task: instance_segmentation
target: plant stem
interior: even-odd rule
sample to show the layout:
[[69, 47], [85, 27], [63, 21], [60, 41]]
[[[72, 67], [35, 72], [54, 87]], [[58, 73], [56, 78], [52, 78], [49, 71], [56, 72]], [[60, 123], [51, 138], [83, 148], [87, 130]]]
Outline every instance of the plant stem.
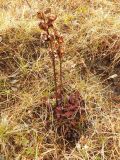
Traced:
[[62, 59], [63, 58], [59, 57], [60, 65], [60, 95], [61, 93], [60, 97], [61, 95], [61, 101], [62, 99], [62, 91], [63, 87], [62, 80]]
[[[56, 106], [57, 106], [58, 102], [58, 94], [57, 81], [56, 71], [56, 67], [54, 66], [56, 66], [55, 61], [55, 56], [53, 52], [53, 48], [51, 40], [49, 44], [50, 45], [51, 53], [49, 53], [52, 61], [53, 71], [54, 80], [55, 90]], [[47, 29], [47, 35], [49, 35], [49, 31]]]
[[57, 106], [58, 102], [58, 98], [57, 95], [58, 97], [57, 93], [58, 95], [57, 90], [57, 80], [56, 73], [55, 62], [55, 58], [53, 54], [52, 55], [52, 61], [53, 69], [54, 79], [55, 91], [56, 103]]

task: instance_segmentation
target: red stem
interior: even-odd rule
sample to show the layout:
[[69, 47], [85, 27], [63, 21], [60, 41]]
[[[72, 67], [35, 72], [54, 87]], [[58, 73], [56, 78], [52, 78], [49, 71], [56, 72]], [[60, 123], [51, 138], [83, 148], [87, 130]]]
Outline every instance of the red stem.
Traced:
[[59, 57], [60, 65], [60, 95], [61, 93], [60, 97], [61, 95], [61, 101], [62, 99], [62, 91], [63, 87], [62, 80], [62, 59], [63, 58]]
[[[51, 51], [50, 56], [52, 61], [53, 71], [54, 80], [55, 90], [56, 106], [58, 103], [58, 94], [57, 81], [56, 70], [55, 57], [53, 52], [53, 48], [51, 40], [50, 42], [50, 47]], [[47, 33], [49, 36], [49, 32], [47, 29]]]
[[53, 67], [54, 79], [55, 91], [56, 103], [57, 106], [58, 102], [58, 96], [57, 93], [58, 95], [57, 90], [58, 92], [57, 87], [57, 78], [56, 73], [55, 62], [55, 58], [53, 54], [52, 55], [52, 63]]

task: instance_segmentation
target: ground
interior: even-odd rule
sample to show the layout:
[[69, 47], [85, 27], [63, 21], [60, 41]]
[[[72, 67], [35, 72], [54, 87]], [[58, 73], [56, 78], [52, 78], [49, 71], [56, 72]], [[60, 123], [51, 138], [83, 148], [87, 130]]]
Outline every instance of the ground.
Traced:
[[[29, 0], [12, 1], [6, 0], [1, 0], [0, 3], [0, 159], [7, 160], [93, 160], [118, 160], [120, 156], [120, 45], [120, 3], [116, 0], [95, 0], [91, 1], [75, 0], [58, 0], [60, 1], [46, 0], [37, 1]], [[70, 93], [76, 90], [80, 92], [85, 102], [85, 108], [88, 125], [86, 131], [80, 135], [80, 137], [73, 147], [66, 149], [66, 143], [60, 143], [60, 137], [53, 127], [46, 128], [46, 120], [49, 113], [49, 120], [52, 121], [52, 110], [48, 112], [46, 108], [41, 105], [43, 97], [47, 97], [50, 102], [50, 98], [54, 91], [53, 71], [50, 57], [45, 46], [41, 44], [40, 36], [42, 31], [38, 28], [38, 20], [36, 16], [36, 12], [45, 10], [47, 8], [52, 8], [52, 13], [57, 15], [57, 19], [55, 25], [64, 38], [65, 44], [65, 52], [63, 58], [63, 82], [66, 93]]]

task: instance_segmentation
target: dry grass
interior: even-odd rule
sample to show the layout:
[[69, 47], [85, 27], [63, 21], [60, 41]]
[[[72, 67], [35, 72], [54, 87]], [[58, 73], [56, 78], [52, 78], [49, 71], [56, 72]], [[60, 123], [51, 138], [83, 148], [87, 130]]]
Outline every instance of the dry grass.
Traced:
[[[87, 1], [70, 0], [66, 1], [50, 1], [44, 0], [39, 2], [31, 0], [29, 2], [32, 8], [28, 5], [26, 0], [15, 0], [11, 1], [7, 0], [3, 1], [1, 0], [0, 5], [0, 87], [0, 159], [11, 160], [46, 160], [44, 159], [53, 160], [118, 160], [120, 156], [120, 89], [120, 74], [119, 70], [120, 64], [120, 23], [119, 19], [120, 9], [120, 5], [118, 1], [101, 0]], [[65, 145], [61, 146], [59, 142], [60, 137], [50, 128], [48, 131], [45, 127], [45, 122], [48, 114], [46, 109], [40, 105], [43, 96], [51, 97], [50, 96], [53, 92], [54, 86], [50, 58], [45, 48], [41, 46], [40, 37], [40, 33], [35, 15], [38, 10], [46, 8], [51, 6], [53, 13], [57, 13], [58, 17], [56, 24], [57, 28], [62, 32], [65, 38], [66, 52], [63, 65], [64, 71], [64, 85], [67, 92], [70, 92], [75, 89], [80, 91], [86, 103], [86, 108], [87, 118], [90, 124], [90, 125], [84, 135], [82, 135], [75, 147], [68, 150], [65, 149]], [[108, 80], [110, 76], [116, 74], [117, 74], [117, 78]], [[51, 122], [52, 120], [52, 113], [48, 113], [51, 115]]]

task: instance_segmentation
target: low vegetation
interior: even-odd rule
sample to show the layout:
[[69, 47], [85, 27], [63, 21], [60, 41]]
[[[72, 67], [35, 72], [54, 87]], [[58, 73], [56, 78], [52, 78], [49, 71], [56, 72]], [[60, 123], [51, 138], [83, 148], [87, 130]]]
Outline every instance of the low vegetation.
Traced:
[[120, 94], [120, 28], [119, 13], [120, 15], [120, 5], [118, 1], [100, 0], [89, 1], [77, 0], [60, 1], [46, 0], [39, 1], [27, 0], [14, 1], [5, 0], [0, 2], [0, 159], [5, 160], [96, 160], [118, 160], [120, 156]]

